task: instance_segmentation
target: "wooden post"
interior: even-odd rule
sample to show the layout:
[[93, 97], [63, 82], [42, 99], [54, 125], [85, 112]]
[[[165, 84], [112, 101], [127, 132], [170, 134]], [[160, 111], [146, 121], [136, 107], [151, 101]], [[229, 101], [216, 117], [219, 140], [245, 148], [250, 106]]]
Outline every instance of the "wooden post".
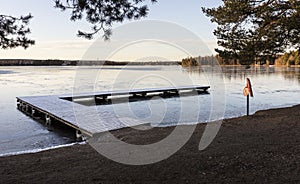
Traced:
[[249, 95], [247, 95], [247, 116], [249, 116]]

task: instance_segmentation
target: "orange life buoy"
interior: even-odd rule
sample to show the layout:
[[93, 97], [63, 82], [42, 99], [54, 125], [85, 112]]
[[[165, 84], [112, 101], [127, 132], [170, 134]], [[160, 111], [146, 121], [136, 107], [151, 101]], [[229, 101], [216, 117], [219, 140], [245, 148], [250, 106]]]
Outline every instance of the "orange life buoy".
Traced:
[[246, 85], [243, 91], [244, 96], [246, 96], [250, 95], [252, 98], [253, 96], [252, 86], [249, 78], [246, 78]]

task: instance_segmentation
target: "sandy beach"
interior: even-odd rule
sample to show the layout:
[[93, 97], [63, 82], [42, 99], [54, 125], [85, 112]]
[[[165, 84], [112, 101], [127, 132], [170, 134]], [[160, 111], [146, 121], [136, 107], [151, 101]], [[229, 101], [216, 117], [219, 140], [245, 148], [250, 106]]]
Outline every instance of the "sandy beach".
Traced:
[[[224, 120], [221, 128], [217, 136], [209, 147], [203, 151], [198, 150], [199, 141], [205, 128], [205, 124], [199, 124], [191, 138], [186, 145], [175, 154], [167, 159], [155, 164], [139, 166], [132, 166], [120, 164], [110, 160], [99, 154], [88, 145], [78, 145], [31, 154], [3, 157], [0, 158], [0, 173], [1, 183], [95, 183], [300, 183], [300, 105], [288, 108], [259, 111], [248, 117], [242, 117]], [[138, 133], [129, 128], [124, 129], [113, 132], [116, 137], [121, 138], [127, 142], [133, 142], [136, 144], [142, 144], [152, 142], [160, 139], [169, 134], [173, 130], [172, 126], [167, 128], [156, 128], [143, 132]]]

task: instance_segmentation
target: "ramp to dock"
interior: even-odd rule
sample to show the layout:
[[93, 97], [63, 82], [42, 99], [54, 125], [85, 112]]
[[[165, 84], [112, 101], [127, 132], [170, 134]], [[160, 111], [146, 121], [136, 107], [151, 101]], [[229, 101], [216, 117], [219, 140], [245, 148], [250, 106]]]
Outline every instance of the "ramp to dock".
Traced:
[[145, 97], [151, 94], [163, 95], [177, 94], [188, 91], [206, 92], [211, 86], [184, 86], [182, 87], [158, 88], [139, 89], [131, 90], [112, 91], [88, 93], [82, 94], [62, 95], [40, 96], [17, 97], [17, 103], [18, 109], [32, 117], [38, 116], [45, 120], [46, 124], [50, 125], [53, 120], [57, 121], [75, 129], [79, 137], [83, 135], [90, 137], [97, 133], [119, 129], [143, 124], [143, 122], [128, 118], [117, 117], [113, 114], [108, 112], [103, 112], [95, 114], [95, 106], [86, 106], [78, 103], [74, 103], [76, 100], [86, 98], [92, 98], [96, 100], [106, 100], [114, 96], [122, 96], [126, 95], [129, 97], [136, 96]]

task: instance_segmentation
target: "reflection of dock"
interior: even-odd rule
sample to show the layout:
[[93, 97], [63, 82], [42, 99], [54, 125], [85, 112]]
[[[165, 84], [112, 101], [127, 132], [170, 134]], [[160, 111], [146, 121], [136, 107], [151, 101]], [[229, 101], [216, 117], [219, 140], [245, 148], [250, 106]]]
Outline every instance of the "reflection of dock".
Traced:
[[62, 123], [76, 130], [76, 138], [81, 139], [87, 136], [89, 137], [93, 136], [93, 134], [122, 128], [141, 124], [143, 123], [136, 120], [125, 118], [118, 118], [108, 112], [101, 112], [101, 116], [95, 107], [96, 106], [87, 106], [76, 102], [87, 100], [91, 100], [95, 102], [98, 101], [108, 101], [116, 97], [130, 98], [134, 97], [145, 98], [151, 95], [159, 95], [162, 97], [166, 97], [176, 95], [186, 92], [198, 92], [196, 94], [207, 91], [211, 86], [185, 86], [183, 87], [155, 88], [131, 90], [125, 91], [126, 90], [118, 91], [112, 91], [93, 93], [78, 94], [74, 95], [63, 95], [39, 96], [17, 97], [17, 103], [18, 109], [34, 118], [43, 120], [47, 126], [51, 126], [54, 123]]

